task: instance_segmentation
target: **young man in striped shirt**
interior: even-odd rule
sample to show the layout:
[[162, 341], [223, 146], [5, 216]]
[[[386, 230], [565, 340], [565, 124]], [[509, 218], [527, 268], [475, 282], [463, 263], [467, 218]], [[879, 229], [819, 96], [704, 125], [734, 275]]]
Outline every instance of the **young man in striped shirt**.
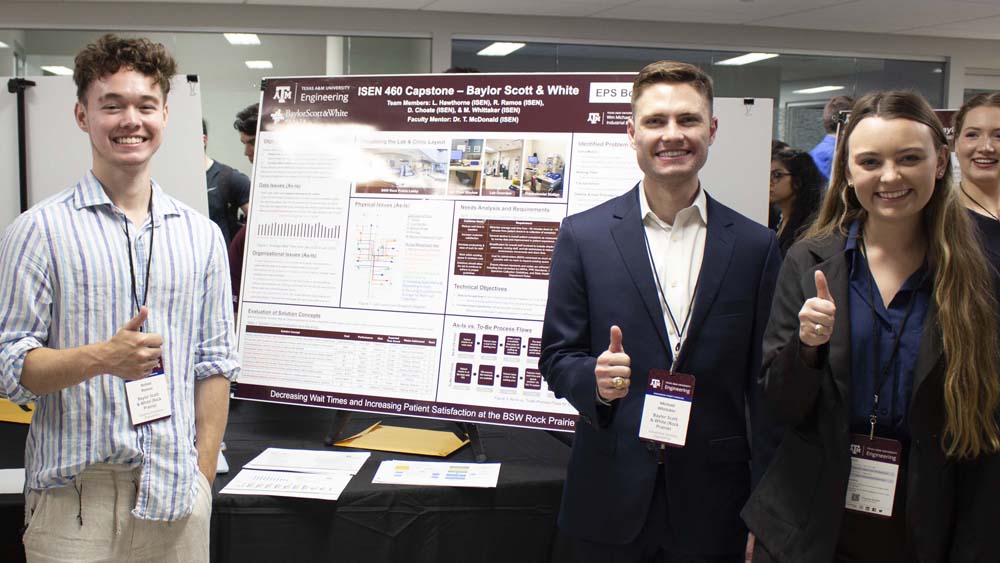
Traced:
[[23, 213], [0, 237], [0, 392], [16, 403], [37, 403], [26, 445], [26, 528], [24, 543], [28, 561], [208, 561], [211, 484], [227, 416], [229, 380], [237, 374], [227, 259], [222, 235], [213, 222], [170, 197], [150, 178], [150, 161], [160, 145], [167, 121], [167, 95], [176, 64], [161, 44], [106, 35], [77, 54], [74, 76], [78, 90], [74, 113], [77, 124], [90, 138], [93, 166], [76, 185]]

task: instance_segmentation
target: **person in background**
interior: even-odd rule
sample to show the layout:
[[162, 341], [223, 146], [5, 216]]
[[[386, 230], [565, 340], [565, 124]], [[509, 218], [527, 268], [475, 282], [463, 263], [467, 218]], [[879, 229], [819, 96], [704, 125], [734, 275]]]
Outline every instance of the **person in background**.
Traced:
[[954, 150], [960, 166], [962, 178], [959, 187], [961, 198], [970, 212], [982, 235], [987, 253], [996, 267], [1000, 270], [1000, 92], [977, 94], [963, 104], [955, 116]]
[[780, 219], [776, 227], [781, 252], [784, 256], [793, 243], [802, 235], [809, 226], [819, 209], [822, 198], [825, 181], [808, 153], [787, 148], [772, 151], [771, 160], [769, 202], [772, 206], [780, 211]]
[[823, 177], [825, 181], [829, 181], [831, 173], [831, 167], [836, 141], [837, 126], [840, 112], [850, 110], [854, 100], [847, 96], [834, 96], [826, 104], [823, 111], [823, 124], [826, 135], [809, 153]]
[[[246, 232], [245, 224], [237, 231], [229, 245], [228, 250], [233, 308], [238, 318], [239, 300], [239, 295], [241, 284]], [[254, 161], [256, 136], [259, 114], [259, 103], [253, 103], [237, 113], [233, 128], [238, 131], [240, 141], [244, 146], [244, 153], [252, 165]]]
[[[776, 232], [777, 232], [781, 219], [781, 212], [779, 208], [769, 202], [768, 211], [768, 228]], [[788, 144], [778, 139], [772, 139], [771, 146], [771, 152], [773, 155], [775, 151], [791, 148]]]
[[455, 74], [481, 73], [477, 68], [471, 67], [452, 66], [443, 71], [444, 73]]
[[1000, 561], [1000, 454], [1000, 396], [997, 286], [968, 215], [952, 187], [951, 164], [944, 129], [927, 102], [912, 91], [868, 93], [855, 104], [836, 155], [831, 186], [815, 224], [785, 256], [764, 341], [763, 395], [769, 413], [788, 429], [767, 472], [742, 513], [757, 540], [754, 563], [883, 563]]
[[206, 180], [210, 218], [219, 226], [228, 245], [241, 226], [238, 217], [238, 211], [242, 210], [244, 216], [247, 216], [250, 193], [250, 180], [245, 174], [211, 158], [207, 154], [207, 148], [208, 138], [206, 122], [203, 118], [202, 122], [205, 153]]
[[212, 488], [221, 441], [227, 421], [229, 383], [238, 373], [224, 240], [212, 221], [169, 196], [150, 176], [151, 161], [163, 141], [168, 115], [167, 96], [177, 63], [161, 44], [107, 34], [77, 53], [74, 74], [78, 99], [73, 112], [77, 126], [89, 137], [93, 165], [74, 186], [22, 213], [0, 238], [0, 393], [17, 404], [36, 403], [25, 447], [25, 550], [27, 562], [125, 561], [208, 562]]
[[254, 159], [255, 145], [259, 108], [259, 103], [255, 103], [248, 106], [236, 114], [236, 119], [233, 125], [238, 132], [240, 141], [244, 146], [244, 153], [252, 165]]

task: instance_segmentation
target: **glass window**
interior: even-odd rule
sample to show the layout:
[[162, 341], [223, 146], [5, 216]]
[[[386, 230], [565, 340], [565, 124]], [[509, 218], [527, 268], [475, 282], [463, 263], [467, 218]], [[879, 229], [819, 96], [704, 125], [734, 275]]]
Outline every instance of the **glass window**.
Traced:
[[[259, 45], [233, 45], [220, 33], [198, 33], [176, 32], [160, 33], [120, 31], [121, 36], [142, 36], [165, 45], [177, 61], [180, 73], [199, 75], [203, 114], [209, 126], [209, 155], [248, 174], [250, 167], [232, 124], [238, 111], [259, 100], [261, 79], [271, 76], [315, 76], [319, 75], [428, 73], [431, 68], [431, 39], [416, 38], [258, 34]], [[97, 31], [32, 30], [0, 30], [0, 41], [9, 47], [0, 49], [0, 75], [39, 76], [54, 73], [41, 67], [60, 66], [72, 70], [75, 53], [105, 32]], [[271, 68], [249, 68], [245, 61], [270, 61]]]
[[[943, 107], [945, 87], [943, 63], [886, 59], [787, 54], [743, 66], [723, 66], [718, 62], [741, 55], [745, 52], [703, 50], [531, 43], [507, 56], [497, 57], [479, 56], [478, 52], [493, 42], [484, 40], [455, 40], [452, 44], [452, 65], [477, 68], [484, 72], [636, 72], [650, 62], [663, 59], [679, 60], [701, 66], [713, 76], [716, 96], [772, 98], [775, 106], [774, 135], [797, 148], [808, 150], [825, 135], [820, 118], [823, 107], [831, 95], [857, 96], [873, 89], [913, 88], [922, 93], [934, 107]], [[824, 92], [811, 93], [807, 90], [824, 86], [832, 88]]]

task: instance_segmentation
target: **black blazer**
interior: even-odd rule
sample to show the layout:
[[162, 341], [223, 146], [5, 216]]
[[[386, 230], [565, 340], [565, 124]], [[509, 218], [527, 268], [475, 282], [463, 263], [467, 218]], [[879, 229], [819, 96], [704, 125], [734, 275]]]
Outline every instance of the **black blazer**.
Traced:
[[[849, 310], [849, 266], [844, 251], [845, 237], [835, 236], [820, 240], [805, 240], [793, 246], [783, 264], [764, 342], [763, 400], [770, 413], [788, 429], [773, 461], [741, 514], [749, 527], [778, 561], [800, 563], [830, 563], [840, 532], [850, 466], [851, 356]], [[947, 459], [940, 443], [944, 422], [943, 381], [945, 366], [936, 306], [931, 302], [925, 323], [916, 366], [908, 421], [911, 439], [907, 470], [906, 524], [908, 541], [919, 562], [1000, 562], [1000, 456], [992, 453], [967, 462]], [[820, 349], [822, 367], [813, 370], [799, 359], [798, 313], [807, 298], [815, 296], [814, 270], [823, 270], [838, 310], [831, 341]]]
[[[637, 437], [649, 369], [670, 367], [672, 354], [644, 241], [637, 188], [628, 193], [563, 221], [552, 258], [540, 367], [555, 395], [566, 398], [580, 413], [559, 516], [560, 527], [573, 535], [604, 543], [623, 544], [632, 541], [643, 527], [658, 472], [655, 448]], [[747, 530], [738, 515], [750, 492], [751, 479], [746, 404], [755, 404], [756, 379], [761, 363], [761, 342], [780, 261], [775, 234], [708, 197], [707, 202], [708, 227], [698, 290], [678, 370], [696, 376], [693, 405], [685, 448], [667, 448], [666, 469], [671, 542], [680, 552], [742, 554]], [[624, 349], [631, 357], [632, 382], [627, 397], [598, 409], [594, 371], [597, 356], [607, 349], [611, 324], [622, 328]]]

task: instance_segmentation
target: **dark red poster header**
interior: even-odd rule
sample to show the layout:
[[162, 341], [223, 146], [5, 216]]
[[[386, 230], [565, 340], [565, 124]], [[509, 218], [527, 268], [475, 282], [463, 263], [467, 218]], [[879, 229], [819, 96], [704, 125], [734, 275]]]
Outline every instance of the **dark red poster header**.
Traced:
[[362, 124], [388, 131], [449, 131], [622, 133], [629, 115], [633, 74], [583, 74], [450, 74], [390, 76], [273, 78], [265, 80], [261, 122], [262, 130], [273, 131], [294, 123], [329, 124]]

